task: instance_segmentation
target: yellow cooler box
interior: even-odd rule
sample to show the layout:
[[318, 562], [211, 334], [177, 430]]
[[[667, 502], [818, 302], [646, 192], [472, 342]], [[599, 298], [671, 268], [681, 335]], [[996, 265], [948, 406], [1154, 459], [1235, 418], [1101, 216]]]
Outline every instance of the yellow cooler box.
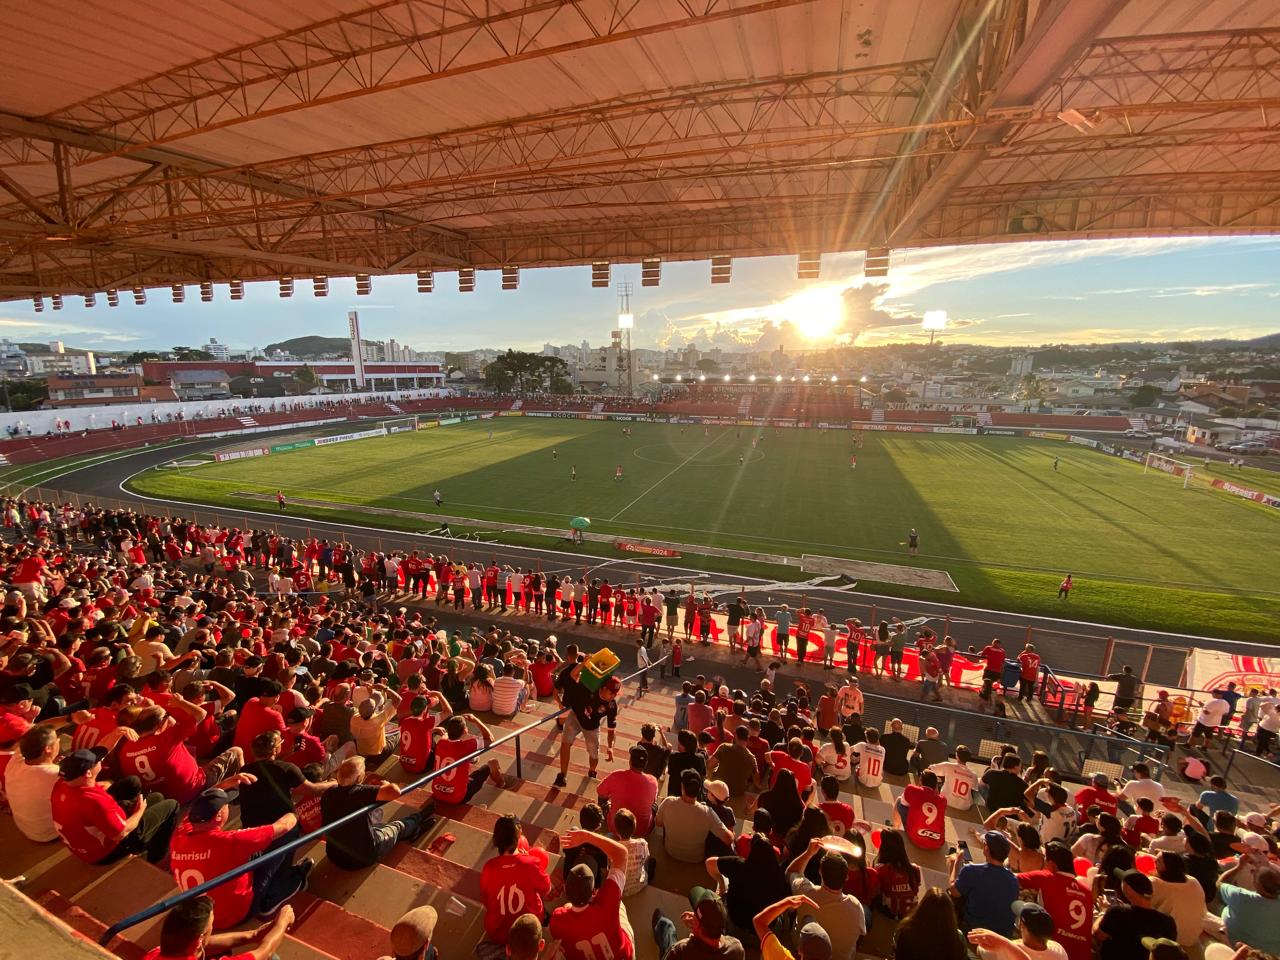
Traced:
[[580, 682], [590, 690], [595, 691], [599, 689], [608, 678], [616, 672], [620, 664], [619, 658], [608, 648], [604, 648], [587, 658], [583, 665], [583, 669], [580, 675]]

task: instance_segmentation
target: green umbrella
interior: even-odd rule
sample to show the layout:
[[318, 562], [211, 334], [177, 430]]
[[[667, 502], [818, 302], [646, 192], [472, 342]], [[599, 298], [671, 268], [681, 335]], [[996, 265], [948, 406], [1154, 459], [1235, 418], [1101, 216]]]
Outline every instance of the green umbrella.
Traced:
[[591, 522], [589, 518], [579, 516], [572, 518], [569, 522], [569, 526], [574, 529], [583, 530], [587, 529], [591, 526]]

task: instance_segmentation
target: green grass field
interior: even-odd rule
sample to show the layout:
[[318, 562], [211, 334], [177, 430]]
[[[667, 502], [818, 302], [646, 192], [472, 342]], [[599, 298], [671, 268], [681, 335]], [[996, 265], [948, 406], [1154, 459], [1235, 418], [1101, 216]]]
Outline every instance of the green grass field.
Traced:
[[[635, 424], [628, 439], [618, 423], [510, 418], [479, 422], [138, 477], [133, 486], [141, 493], [232, 506], [248, 506], [236, 493], [284, 491], [291, 497], [432, 513], [431, 491], [441, 489], [450, 515], [561, 528], [577, 514], [592, 518], [592, 531], [785, 554], [812, 553], [947, 569], [962, 593], [948, 594], [863, 582], [865, 590], [1032, 612], [1065, 613], [1056, 599], [1056, 584], [1068, 570], [1079, 584], [1069, 607], [1072, 618], [1271, 641], [1270, 610], [1278, 598], [1265, 556], [1280, 556], [1280, 513], [1203, 487], [1183, 490], [1180, 481], [1073, 445], [1011, 438], [868, 434], [855, 470], [848, 465], [855, 435], [850, 432], [711, 427]], [[921, 532], [921, 556], [911, 561], [903, 544], [912, 526]], [[371, 525], [421, 528], [422, 524], [400, 524], [363, 517]], [[734, 563], [712, 559], [707, 565], [728, 570]], [[617, 463], [625, 468], [622, 482], [612, 478]]]

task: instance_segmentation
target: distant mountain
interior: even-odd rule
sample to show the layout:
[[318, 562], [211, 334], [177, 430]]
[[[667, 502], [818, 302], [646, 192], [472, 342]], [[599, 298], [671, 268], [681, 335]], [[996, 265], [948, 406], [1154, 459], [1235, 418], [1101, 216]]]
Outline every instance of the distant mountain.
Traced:
[[1276, 333], [1265, 335], [1250, 340], [1242, 341], [1247, 345], [1258, 348], [1280, 348], [1280, 331]]
[[350, 356], [350, 342], [348, 338], [313, 336], [304, 336], [266, 345], [264, 351], [269, 357], [275, 350], [280, 350], [302, 359], [318, 358], [322, 356], [336, 354]]

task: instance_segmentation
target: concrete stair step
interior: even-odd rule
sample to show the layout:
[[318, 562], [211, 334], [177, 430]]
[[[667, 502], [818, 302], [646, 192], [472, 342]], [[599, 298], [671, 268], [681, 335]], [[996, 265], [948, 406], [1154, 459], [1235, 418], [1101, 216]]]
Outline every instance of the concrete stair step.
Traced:
[[[35, 898], [36, 902], [48, 912], [94, 943], [98, 943], [109, 926], [79, 906], [71, 902], [56, 891], [48, 891]], [[117, 935], [109, 945], [109, 949], [123, 960], [141, 960], [148, 949], [131, 939]]]

